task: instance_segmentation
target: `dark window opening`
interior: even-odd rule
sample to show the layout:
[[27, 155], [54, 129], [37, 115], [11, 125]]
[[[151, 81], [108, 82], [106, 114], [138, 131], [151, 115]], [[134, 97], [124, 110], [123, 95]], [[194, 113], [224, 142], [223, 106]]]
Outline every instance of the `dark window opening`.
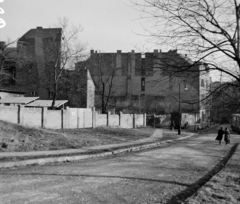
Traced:
[[145, 76], [146, 75], [145, 68], [145, 58], [142, 58], [141, 61], [141, 76]]
[[34, 91], [32, 91], [31, 94], [31, 96], [37, 96], [38, 94], [38, 92]]
[[53, 92], [51, 91], [49, 91], [48, 94], [49, 99], [52, 99], [53, 97]]
[[141, 91], [145, 91], [145, 78], [141, 78]]

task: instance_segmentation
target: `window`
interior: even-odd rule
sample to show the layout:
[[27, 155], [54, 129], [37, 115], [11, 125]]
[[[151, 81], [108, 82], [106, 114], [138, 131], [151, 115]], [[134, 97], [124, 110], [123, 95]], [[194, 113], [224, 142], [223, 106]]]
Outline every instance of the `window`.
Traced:
[[38, 92], [34, 91], [32, 91], [31, 94], [31, 96], [37, 96], [38, 94]]
[[146, 75], [145, 70], [145, 58], [142, 58], [141, 61], [141, 76], [145, 76]]
[[201, 86], [204, 87], [205, 87], [203, 78], [201, 81]]
[[141, 91], [145, 91], [145, 78], [141, 78]]
[[52, 99], [53, 96], [53, 92], [51, 91], [49, 91], [48, 94], [49, 99]]
[[12, 73], [12, 77], [14, 81], [16, 78], [16, 68], [13, 68]]

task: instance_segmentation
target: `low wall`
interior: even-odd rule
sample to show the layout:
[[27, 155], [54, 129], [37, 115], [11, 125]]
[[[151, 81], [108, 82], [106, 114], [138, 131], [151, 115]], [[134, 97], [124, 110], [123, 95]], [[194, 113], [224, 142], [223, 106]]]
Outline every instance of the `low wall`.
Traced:
[[46, 108], [26, 108], [23, 106], [0, 106], [0, 120], [19, 124], [31, 127], [39, 127], [51, 129], [88, 128], [92, 128], [102, 126], [116, 127], [127, 128], [134, 128], [142, 126], [146, 126], [146, 114], [117, 114], [110, 114], [110, 112], [107, 114], [98, 114], [95, 110], [95, 108], [71, 108], [67, 107], [66, 110], [49, 110]]

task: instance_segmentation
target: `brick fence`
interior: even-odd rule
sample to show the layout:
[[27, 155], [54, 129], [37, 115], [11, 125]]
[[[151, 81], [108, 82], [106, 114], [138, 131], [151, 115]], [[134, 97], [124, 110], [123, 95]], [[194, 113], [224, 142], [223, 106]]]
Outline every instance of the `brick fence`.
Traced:
[[0, 106], [0, 120], [6, 121], [27, 126], [32, 127], [37, 127], [53, 129], [83, 128], [93, 128], [101, 126], [115, 127], [130, 128], [134, 128], [142, 126], [146, 126], [146, 114], [121, 114], [123, 113], [113, 115], [109, 113], [105, 114], [98, 114], [95, 110], [95, 108], [68, 108], [61, 110], [49, 110], [45, 107], [41, 108], [29, 108], [22, 106]]

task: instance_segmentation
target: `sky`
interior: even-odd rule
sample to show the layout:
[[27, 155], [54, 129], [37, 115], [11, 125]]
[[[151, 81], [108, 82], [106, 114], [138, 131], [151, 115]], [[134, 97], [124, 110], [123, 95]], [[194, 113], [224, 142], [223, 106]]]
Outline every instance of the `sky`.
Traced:
[[[134, 49], [136, 52], [151, 51], [158, 49], [163, 51], [169, 51], [156, 44], [150, 44], [148, 37], [144, 36], [144, 28], [151, 26], [146, 19], [141, 18], [142, 14], [137, 8], [133, 6], [132, 0], [0, 0], [0, 27], [2, 18], [6, 23], [5, 27], [0, 28], [0, 41], [7, 41], [7, 39], [13, 41], [25, 34], [29, 30], [40, 26], [44, 28], [54, 27], [52, 26], [57, 23], [58, 18], [68, 17], [70, 23], [76, 26], [80, 24], [84, 30], [80, 33], [79, 38], [82, 43], [87, 43], [87, 52], [90, 52], [91, 49], [103, 52], [115, 52], [118, 50], [122, 50], [122, 52], [130, 52]], [[151, 27], [153, 30], [155, 27]]]
[[[147, 38], [140, 35], [143, 31], [142, 22], [140, 18], [141, 13], [132, 6], [131, 0], [0, 0], [0, 7], [4, 10], [4, 14], [0, 14], [0, 17], [6, 22], [6, 26], [4, 28], [0, 28], [0, 41], [4, 41], [8, 38], [14, 40], [20, 37], [29, 30], [38, 26], [42, 26], [44, 28], [48, 28], [56, 24], [59, 17], [67, 17], [71, 23], [77, 26], [80, 24], [84, 30], [80, 33], [79, 38], [82, 42], [88, 44], [88, 50], [92, 49], [104, 52], [115, 52], [120, 49], [124, 52], [129, 52], [132, 50], [136, 50], [143, 49], [146, 45]], [[147, 48], [152, 47], [152, 45], [148, 45]], [[159, 49], [154, 47], [151, 49]]]

